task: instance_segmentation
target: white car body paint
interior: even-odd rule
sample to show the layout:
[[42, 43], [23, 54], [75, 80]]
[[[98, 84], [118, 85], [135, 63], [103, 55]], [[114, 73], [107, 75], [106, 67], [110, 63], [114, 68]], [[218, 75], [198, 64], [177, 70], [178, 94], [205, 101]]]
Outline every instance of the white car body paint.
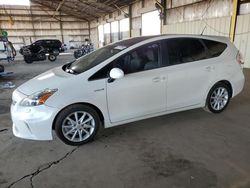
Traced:
[[[85, 103], [93, 105], [100, 110], [104, 118], [104, 124], [105, 128], [157, 116], [190, 109], [204, 107], [208, 93], [214, 84], [222, 80], [226, 80], [231, 83], [233, 91], [233, 97], [242, 91], [245, 79], [240, 66], [236, 61], [238, 51], [230, 41], [223, 37], [214, 37], [190, 35], [168, 35], [151, 38], [138, 43], [127, 48], [96, 66], [81, 74], [75, 75], [64, 72], [61, 67], [55, 68], [44, 73], [30, 80], [19, 87], [13, 92], [11, 110], [11, 115], [13, 123], [13, 132], [15, 136], [28, 139], [39, 140], [52, 140], [52, 125], [58, 113], [67, 106], [78, 103]], [[178, 37], [207, 39], [226, 43], [228, 47], [219, 57], [188, 63], [129, 74], [110, 83], [107, 82], [108, 79], [103, 79], [88, 81], [89, 77], [118, 57], [128, 52], [133, 49], [148, 43], [165, 39], [174, 38]], [[47, 88], [52, 89], [59, 89], [55, 94], [48, 99], [44, 105], [28, 107], [20, 106], [20, 102], [27, 96]]]

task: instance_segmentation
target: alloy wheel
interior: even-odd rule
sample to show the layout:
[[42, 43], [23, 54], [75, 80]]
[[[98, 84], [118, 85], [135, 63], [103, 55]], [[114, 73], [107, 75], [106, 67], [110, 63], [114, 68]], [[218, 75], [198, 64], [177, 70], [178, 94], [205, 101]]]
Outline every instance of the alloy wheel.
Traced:
[[62, 126], [62, 132], [65, 138], [72, 142], [81, 142], [89, 138], [93, 133], [95, 129], [95, 121], [92, 115], [87, 112], [83, 111], [76, 111], [76, 112], [69, 114], [64, 120]]
[[229, 100], [229, 94], [226, 88], [222, 87], [219, 87], [215, 89], [211, 95], [210, 100], [210, 104], [213, 110], [218, 111], [222, 110], [227, 104]]

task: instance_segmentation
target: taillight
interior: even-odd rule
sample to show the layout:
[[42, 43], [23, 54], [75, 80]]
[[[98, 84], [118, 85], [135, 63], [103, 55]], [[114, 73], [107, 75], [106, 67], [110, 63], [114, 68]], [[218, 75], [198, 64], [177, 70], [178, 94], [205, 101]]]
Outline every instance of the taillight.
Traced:
[[242, 55], [239, 51], [236, 58], [236, 59], [238, 63], [238, 64], [243, 65], [244, 63]]

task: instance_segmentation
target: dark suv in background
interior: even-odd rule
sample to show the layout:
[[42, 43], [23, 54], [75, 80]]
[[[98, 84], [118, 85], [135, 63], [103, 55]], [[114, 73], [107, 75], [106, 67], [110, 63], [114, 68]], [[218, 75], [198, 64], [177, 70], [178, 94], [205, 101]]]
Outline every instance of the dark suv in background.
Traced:
[[56, 53], [63, 52], [64, 50], [63, 45], [62, 47], [62, 42], [60, 40], [52, 39], [44, 39], [42, 40], [38, 40], [30, 45], [24, 46], [19, 50], [20, 54], [24, 54], [23, 53], [24, 48], [28, 48], [29, 49], [33, 52], [35, 52], [42, 47], [47, 51], [45, 52], [52, 53]]

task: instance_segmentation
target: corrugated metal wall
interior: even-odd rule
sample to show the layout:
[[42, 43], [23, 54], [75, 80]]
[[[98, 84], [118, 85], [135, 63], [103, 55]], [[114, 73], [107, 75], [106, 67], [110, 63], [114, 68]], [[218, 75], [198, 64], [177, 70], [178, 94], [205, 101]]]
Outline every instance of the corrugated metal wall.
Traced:
[[185, 22], [167, 25], [164, 25], [162, 29], [162, 33], [165, 34], [201, 34], [204, 29], [203, 35], [210, 35], [225, 36], [229, 36], [230, 22], [230, 17], [223, 17], [221, 18], [216, 18], [198, 21]]
[[[78, 19], [72, 16], [61, 14], [50, 9], [37, 4], [31, 3], [31, 6], [6, 6], [0, 5], [0, 29], [5, 30], [8, 32], [9, 39], [14, 45], [17, 50], [23, 45], [27, 45], [37, 40], [42, 39], [58, 39], [64, 42], [68, 47], [72, 46], [77, 47], [81, 45], [84, 42], [85, 38], [89, 38], [89, 32], [88, 23], [84, 20]], [[12, 23], [10, 20], [11, 17]]]
[[98, 30], [97, 25], [98, 25], [96, 21], [92, 21], [94, 22], [91, 22], [90, 27], [90, 39], [93, 44], [94, 44], [94, 48], [97, 48], [98, 46]]
[[185, 6], [181, 6], [179, 5], [183, 5], [184, 2], [179, 1], [177, 2], [181, 4], [174, 4], [173, 3], [172, 8], [167, 9], [167, 11], [166, 20], [167, 24], [172, 24], [185, 22], [198, 21], [202, 19], [209, 19], [222, 17], [231, 16], [232, 2], [231, 0], [210, 0], [212, 1], [205, 0], [207, 1], [202, 0], [204, 1], [199, 1], [194, 4], [185, 4]]

